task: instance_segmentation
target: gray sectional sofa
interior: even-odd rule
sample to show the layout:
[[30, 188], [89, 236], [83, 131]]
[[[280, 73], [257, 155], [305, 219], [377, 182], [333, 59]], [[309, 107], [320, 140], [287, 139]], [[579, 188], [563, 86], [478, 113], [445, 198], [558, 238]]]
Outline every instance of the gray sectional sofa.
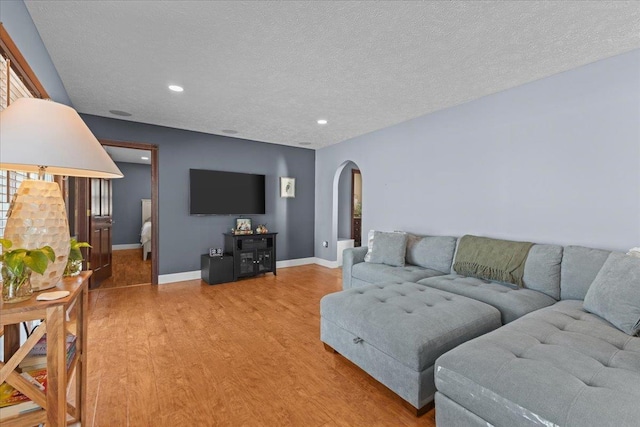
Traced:
[[407, 245], [404, 263], [365, 262], [366, 247], [345, 250], [343, 257], [343, 291], [325, 296], [321, 302], [321, 339], [328, 348], [343, 355], [400, 396], [420, 414], [435, 404], [437, 424], [444, 426], [555, 426], [636, 426], [640, 425], [640, 337], [635, 336], [640, 330], [640, 260], [623, 254], [583, 247], [533, 244], [528, 251], [520, 286], [480, 277], [464, 276], [456, 273], [457, 237], [418, 237], [412, 236]]

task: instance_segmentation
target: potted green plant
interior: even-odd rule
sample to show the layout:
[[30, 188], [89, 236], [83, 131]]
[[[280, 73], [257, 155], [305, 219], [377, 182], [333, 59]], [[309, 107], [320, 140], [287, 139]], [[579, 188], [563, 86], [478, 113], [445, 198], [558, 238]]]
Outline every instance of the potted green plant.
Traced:
[[20, 248], [12, 249], [12, 242], [7, 239], [0, 239], [3, 252], [0, 256], [2, 282], [2, 293], [3, 301], [9, 303], [19, 302], [30, 298], [32, 294], [30, 279], [32, 272], [43, 274], [47, 268], [49, 262], [55, 261], [55, 252], [49, 245], [38, 249], [26, 249]]
[[64, 276], [75, 276], [79, 274], [82, 268], [83, 255], [80, 249], [84, 247], [92, 248], [87, 242], [78, 242], [74, 237], [70, 241], [70, 250], [68, 259], [66, 267], [64, 272]]

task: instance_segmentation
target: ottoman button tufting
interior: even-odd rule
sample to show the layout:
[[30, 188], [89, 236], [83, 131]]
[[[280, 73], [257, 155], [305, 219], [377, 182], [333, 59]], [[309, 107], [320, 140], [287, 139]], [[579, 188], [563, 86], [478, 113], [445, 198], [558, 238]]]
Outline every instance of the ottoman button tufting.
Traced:
[[354, 344], [358, 344], [364, 341], [363, 340], [363, 339], [359, 337], [355, 337], [357, 338], [353, 338], [353, 342]]

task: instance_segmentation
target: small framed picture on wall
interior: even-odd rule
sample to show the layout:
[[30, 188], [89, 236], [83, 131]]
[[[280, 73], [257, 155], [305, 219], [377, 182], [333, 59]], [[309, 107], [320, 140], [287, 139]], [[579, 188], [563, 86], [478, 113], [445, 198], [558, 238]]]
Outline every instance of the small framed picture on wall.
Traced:
[[280, 177], [280, 188], [281, 198], [295, 198], [295, 178], [287, 177]]

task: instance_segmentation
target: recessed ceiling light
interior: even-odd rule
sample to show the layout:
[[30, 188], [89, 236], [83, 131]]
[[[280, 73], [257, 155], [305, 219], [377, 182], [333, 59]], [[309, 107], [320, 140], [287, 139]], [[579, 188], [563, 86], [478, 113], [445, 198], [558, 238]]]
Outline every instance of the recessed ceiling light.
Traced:
[[312, 144], [311, 142], [300, 142], [299, 145], [304, 146], [308, 146]]
[[184, 91], [183, 87], [176, 85], [169, 85], [168, 87], [171, 91], [178, 92], [182, 92]]
[[109, 110], [110, 113], [114, 115], [121, 116], [125, 117], [132, 116], [132, 114], [128, 112], [120, 110]]
[[230, 129], [226, 129], [221, 131], [224, 133], [229, 134], [238, 134], [238, 131]]
[[321, 125], [324, 125], [328, 123], [329, 122], [325, 119], [321, 119], [317, 120], [317, 123]]
[[149, 160], [149, 157], [143, 156], [140, 158], [143, 160]]

